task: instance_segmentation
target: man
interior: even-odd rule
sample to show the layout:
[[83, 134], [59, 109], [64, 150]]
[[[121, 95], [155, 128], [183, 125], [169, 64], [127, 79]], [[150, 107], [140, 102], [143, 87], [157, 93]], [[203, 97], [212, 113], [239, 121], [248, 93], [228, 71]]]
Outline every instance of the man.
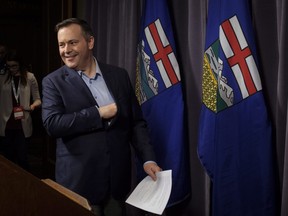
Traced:
[[92, 50], [94, 45], [94, 39], [92, 31], [86, 21], [75, 18], [71, 18], [58, 23], [56, 27], [60, 55], [65, 65], [47, 76], [43, 80], [43, 97], [42, 116], [44, 125], [49, 135], [57, 137], [56, 181], [61, 184], [87, 198], [90, 202], [95, 213], [99, 215], [125, 215], [123, 209], [125, 198], [130, 190], [131, 160], [130, 143], [134, 147], [137, 154], [143, 161], [145, 172], [156, 181], [156, 173], [162, 169], [155, 164], [155, 156], [149, 141], [146, 122], [142, 118], [141, 111], [133, 91], [127, 72], [123, 69], [98, 62], [93, 56]]

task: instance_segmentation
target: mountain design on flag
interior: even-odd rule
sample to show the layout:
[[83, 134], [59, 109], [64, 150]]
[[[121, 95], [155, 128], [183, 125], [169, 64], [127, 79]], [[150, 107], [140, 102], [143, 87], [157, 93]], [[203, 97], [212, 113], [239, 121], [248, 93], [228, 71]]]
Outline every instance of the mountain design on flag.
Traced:
[[[138, 62], [136, 70], [137, 70], [136, 83], [136, 93], [139, 103], [142, 104], [149, 99], [170, 87], [180, 82], [181, 78], [180, 77], [179, 66], [176, 58], [172, 48], [164, 30], [161, 23], [160, 19], [156, 20], [144, 28], [147, 45], [143, 39], [138, 46], [138, 55], [137, 60]], [[149, 53], [152, 55], [156, 64], [154, 71], [150, 68], [151, 61]], [[163, 83], [162, 88], [159, 86], [159, 82]]]
[[[254, 58], [246, 40], [237, 16], [236, 15], [231, 18], [223, 21], [219, 28], [220, 38], [208, 47], [204, 54], [202, 91], [203, 98], [203, 102], [207, 108], [216, 113], [225, 109], [237, 103], [263, 89], [262, 88], [258, 70]], [[224, 70], [230, 74], [224, 74], [223, 69], [224, 64], [229, 64], [229, 70]], [[226, 56], [219, 56], [220, 50], [221, 48]]]
[[137, 61], [138, 61], [136, 70], [138, 75], [136, 77], [136, 95], [140, 104], [140, 105], [152, 97], [158, 94], [158, 81], [154, 75], [154, 73], [150, 68], [150, 57], [144, 50], [145, 43], [142, 39], [142, 43], [138, 45], [138, 52]]

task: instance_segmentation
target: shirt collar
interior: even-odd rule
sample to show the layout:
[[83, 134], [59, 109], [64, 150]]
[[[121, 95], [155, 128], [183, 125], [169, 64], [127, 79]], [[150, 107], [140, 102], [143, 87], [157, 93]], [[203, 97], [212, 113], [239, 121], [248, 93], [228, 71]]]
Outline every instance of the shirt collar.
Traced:
[[[95, 79], [98, 75], [102, 76], [102, 73], [99, 66], [97, 59], [94, 57], [93, 57], [96, 64], [96, 72]], [[83, 74], [83, 71], [79, 70], [77, 72], [82, 78], [82, 75], [86, 76], [84, 72]]]

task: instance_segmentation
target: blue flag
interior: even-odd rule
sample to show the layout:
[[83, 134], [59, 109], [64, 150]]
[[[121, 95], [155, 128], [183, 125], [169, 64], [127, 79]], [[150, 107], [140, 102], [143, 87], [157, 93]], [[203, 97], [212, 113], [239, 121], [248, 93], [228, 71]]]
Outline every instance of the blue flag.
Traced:
[[201, 161], [212, 181], [212, 216], [275, 216], [275, 174], [273, 170], [273, 155], [271, 133], [271, 126], [268, 116], [263, 96], [255, 44], [253, 36], [253, 30], [249, 0], [209, 0], [208, 19], [206, 34], [206, 44], [205, 48], [202, 85], [203, 89], [203, 102], [200, 119], [198, 153]]
[[184, 110], [180, 72], [176, 56], [175, 44], [166, 0], [146, 0], [144, 3], [140, 36], [138, 47], [137, 72], [136, 79], [136, 94], [141, 105], [144, 117], [148, 124], [151, 141], [154, 147], [159, 166], [164, 170], [172, 169], [172, 189], [170, 198], [168, 202], [168, 206], [178, 203], [187, 197], [190, 190], [188, 166], [185, 145], [186, 141], [184, 125]]

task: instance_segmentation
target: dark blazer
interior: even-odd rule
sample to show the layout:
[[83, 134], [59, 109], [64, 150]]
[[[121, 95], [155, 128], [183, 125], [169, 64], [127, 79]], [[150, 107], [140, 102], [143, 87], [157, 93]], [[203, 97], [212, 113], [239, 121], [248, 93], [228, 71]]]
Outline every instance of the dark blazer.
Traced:
[[107, 86], [115, 100], [118, 111], [116, 117], [113, 118], [110, 125], [101, 119], [96, 106], [97, 104], [86, 84], [75, 70], [69, 68], [64, 66], [53, 72], [45, 77], [42, 82], [43, 94], [42, 115], [43, 123], [49, 135], [57, 138], [56, 163], [56, 181], [66, 187], [87, 198], [91, 204], [97, 204], [106, 196], [110, 194], [116, 199], [124, 199], [130, 190], [131, 168], [131, 154], [130, 143], [134, 147], [137, 154], [142, 162], [150, 160], [155, 160], [155, 156], [149, 140], [146, 122], [143, 120], [141, 110], [137, 101], [127, 72], [123, 69], [109, 65], [98, 63]]

